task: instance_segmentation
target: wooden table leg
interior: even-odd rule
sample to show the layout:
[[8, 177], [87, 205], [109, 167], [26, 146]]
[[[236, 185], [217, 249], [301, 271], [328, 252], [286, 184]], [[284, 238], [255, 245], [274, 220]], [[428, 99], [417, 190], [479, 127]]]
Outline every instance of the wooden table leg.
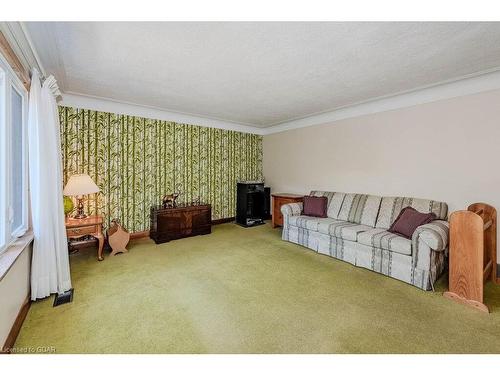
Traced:
[[104, 259], [102, 255], [103, 251], [104, 240], [104, 236], [100, 233], [99, 233], [94, 236], [98, 239], [99, 246], [98, 249], [98, 261], [102, 261]]

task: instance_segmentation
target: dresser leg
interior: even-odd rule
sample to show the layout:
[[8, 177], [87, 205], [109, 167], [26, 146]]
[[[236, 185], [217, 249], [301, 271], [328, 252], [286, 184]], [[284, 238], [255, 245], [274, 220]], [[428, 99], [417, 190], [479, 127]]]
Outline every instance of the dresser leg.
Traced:
[[98, 250], [98, 261], [102, 261], [103, 259], [102, 252], [103, 254], [104, 237], [101, 233], [95, 235], [95, 236], [98, 240], [99, 245]]

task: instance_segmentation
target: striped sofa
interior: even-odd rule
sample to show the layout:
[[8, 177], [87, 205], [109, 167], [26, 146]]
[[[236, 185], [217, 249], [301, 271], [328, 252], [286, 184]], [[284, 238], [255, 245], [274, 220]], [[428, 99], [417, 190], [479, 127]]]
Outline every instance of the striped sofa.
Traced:
[[[302, 203], [285, 204], [281, 208], [284, 220], [282, 239], [307, 247], [315, 251], [403, 281], [425, 290], [433, 289], [433, 284], [443, 271], [447, 254], [449, 225], [447, 221], [447, 203], [429, 200], [404, 197], [384, 197], [361, 194], [319, 191], [311, 191], [312, 196], [326, 196], [328, 200], [328, 218], [318, 218], [301, 215]], [[408, 205], [421, 212], [435, 212], [437, 220], [418, 227], [410, 240], [387, 231], [402, 209]]]

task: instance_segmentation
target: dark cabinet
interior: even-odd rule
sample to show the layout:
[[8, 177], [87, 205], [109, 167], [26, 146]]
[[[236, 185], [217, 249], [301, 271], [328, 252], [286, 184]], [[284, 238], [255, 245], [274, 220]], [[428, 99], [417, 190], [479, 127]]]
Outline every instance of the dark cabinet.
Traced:
[[181, 205], [171, 208], [165, 208], [162, 206], [155, 206], [151, 207], [150, 215], [151, 221], [150, 234], [150, 238], [154, 240], [156, 244], [167, 242], [171, 240], [198, 235], [208, 234], [211, 233], [211, 205]]
[[269, 190], [264, 189], [264, 183], [256, 182], [237, 182], [237, 196], [236, 221], [238, 224], [246, 227], [256, 225], [263, 224], [265, 219], [269, 218], [269, 197], [268, 199]]

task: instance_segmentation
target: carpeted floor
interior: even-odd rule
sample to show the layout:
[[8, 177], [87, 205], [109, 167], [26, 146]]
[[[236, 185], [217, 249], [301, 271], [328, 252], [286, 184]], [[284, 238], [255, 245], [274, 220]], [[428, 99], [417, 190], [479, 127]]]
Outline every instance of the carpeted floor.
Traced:
[[316, 253], [300, 246], [281, 241], [279, 228], [274, 230], [268, 225], [245, 229], [233, 224], [213, 226], [213, 234], [156, 245], [148, 239], [137, 240], [129, 245], [130, 253], [96, 262], [94, 251], [71, 256], [72, 279], [75, 290], [73, 303], [52, 308], [53, 298], [33, 303], [16, 343], [16, 347], [53, 347], [57, 353], [461, 353], [500, 352], [500, 287], [489, 283], [486, 289], [486, 300], [493, 312], [487, 315], [443, 298], [442, 293], [446, 286], [446, 277], [440, 279], [437, 292], [425, 292], [406, 284]]

